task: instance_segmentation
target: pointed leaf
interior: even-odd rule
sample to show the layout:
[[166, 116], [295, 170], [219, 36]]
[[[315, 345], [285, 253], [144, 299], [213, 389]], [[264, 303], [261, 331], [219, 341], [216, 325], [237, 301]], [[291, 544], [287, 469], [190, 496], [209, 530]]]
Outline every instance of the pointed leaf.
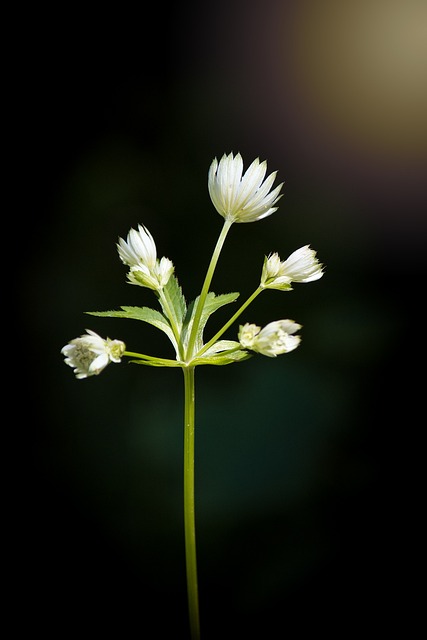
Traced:
[[197, 365], [209, 364], [212, 365], [224, 365], [249, 359], [253, 354], [243, 349], [239, 342], [223, 340], [216, 343], [202, 355], [192, 361], [192, 364]]
[[162, 296], [159, 297], [159, 302], [162, 307], [164, 315], [171, 320], [171, 324], [174, 324], [181, 332], [183, 321], [187, 311], [187, 305], [180, 286], [176, 277], [172, 274], [167, 284], [163, 289], [163, 293], [165, 300], [162, 300]]
[[[221, 307], [234, 301], [240, 296], [239, 292], [235, 292], [217, 295], [213, 292], [209, 292], [206, 297], [204, 307], [201, 315], [195, 343], [195, 352], [199, 351], [203, 344], [203, 332], [207, 322], [211, 314]], [[198, 297], [189, 305], [184, 324], [183, 333], [183, 341], [185, 348], [188, 346], [188, 342], [191, 332], [196, 308], [198, 303], [199, 297]]]
[[168, 336], [177, 351], [176, 342], [169, 322], [163, 314], [156, 310], [145, 307], [121, 306], [121, 310], [106, 311], [100, 312], [86, 312], [87, 314], [102, 317], [111, 317], [135, 319], [146, 322], [156, 327], [164, 332]]
[[229, 351], [231, 350], [242, 349], [242, 345], [238, 341], [228, 340], [219, 340], [212, 345], [203, 355], [207, 355], [205, 356], [216, 354], [220, 352]]

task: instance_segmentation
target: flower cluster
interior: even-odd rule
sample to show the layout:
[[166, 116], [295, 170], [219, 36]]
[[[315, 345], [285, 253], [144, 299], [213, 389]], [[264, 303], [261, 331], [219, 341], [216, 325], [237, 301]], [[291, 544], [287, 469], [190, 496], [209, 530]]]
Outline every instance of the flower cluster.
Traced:
[[291, 320], [288, 319], [271, 322], [262, 329], [257, 325], [247, 323], [239, 328], [239, 333], [238, 337], [241, 345], [245, 348], [269, 357], [275, 357], [281, 354], [287, 353], [295, 349], [299, 345], [301, 338], [293, 334], [301, 328], [301, 325]]
[[174, 265], [168, 258], [163, 257], [158, 261], [156, 246], [152, 236], [146, 227], [140, 224], [137, 232], [134, 228], [129, 231], [126, 241], [120, 238], [117, 244], [119, 256], [123, 263], [131, 268], [128, 273], [128, 279], [130, 283], [142, 286], [157, 291], [163, 288], [167, 283], [174, 270]]
[[110, 362], [119, 363], [125, 351], [125, 343], [119, 340], [104, 339], [91, 330], [87, 330], [86, 334], [74, 339], [68, 344], [62, 348], [61, 352], [65, 357], [65, 364], [73, 367], [76, 378], [83, 379], [94, 375], [98, 375]]
[[216, 157], [212, 162], [208, 176], [208, 187], [210, 196], [215, 208], [224, 218], [236, 223], [247, 223], [257, 221], [270, 215], [278, 209], [274, 206], [283, 195], [279, 195], [283, 182], [271, 191], [277, 172], [273, 172], [263, 181], [266, 173], [267, 165], [266, 161], [260, 162], [258, 158], [253, 161], [243, 176], [243, 161], [239, 152], [234, 158], [231, 152], [227, 157], [225, 153], [218, 164]]
[[263, 328], [251, 323], [240, 324], [237, 341], [219, 339], [263, 290], [270, 289], [290, 291], [293, 283], [309, 283], [323, 276], [323, 265], [318, 261], [316, 252], [307, 245], [297, 249], [283, 262], [276, 251], [265, 257], [259, 284], [254, 292], [214, 337], [205, 344], [203, 340], [203, 331], [209, 316], [221, 306], [235, 301], [239, 294], [233, 293], [218, 296], [209, 290], [216, 264], [227, 233], [233, 224], [259, 221], [276, 211], [283, 183], [273, 188], [277, 172], [273, 172], [266, 177], [267, 167], [266, 161], [254, 160], [244, 173], [242, 155], [230, 153], [212, 161], [208, 174], [208, 190], [214, 207], [224, 219], [224, 224], [210, 263], [200, 295], [188, 307], [174, 273], [175, 269], [171, 260], [165, 257], [158, 259], [156, 244], [149, 230], [142, 224], [128, 232], [127, 239], [119, 238], [117, 248], [120, 260], [129, 268], [127, 278], [130, 284], [154, 290], [162, 312], [144, 307], [122, 307], [119, 311], [103, 312], [91, 312], [91, 315], [132, 318], [148, 322], [166, 333], [175, 348], [176, 360], [171, 360], [127, 351], [123, 341], [104, 339], [92, 331], [73, 340], [62, 349], [66, 364], [74, 368], [75, 376], [80, 379], [99, 374], [110, 362], [120, 362], [123, 355], [134, 357], [133, 362], [154, 366], [170, 366], [193, 367], [200, 364], [227, 364], [245, 359], [255, 353], [271, 357], [290, 352], [300, 344], [301, 337], [295, 334], [302, 326], [292, 320], [284, 319], [269, 323]]
[[323, 273], [323, 267], [316, 258], [316, 252], [307, 245], [295, 251], [285, 261], [281, 261], [278, 254], [274, 253], [265, 258], [261, 278], [261, 287], [267, 289], [290, 290], [292, 282], [305, 283], [314, 281], [322, 277]]

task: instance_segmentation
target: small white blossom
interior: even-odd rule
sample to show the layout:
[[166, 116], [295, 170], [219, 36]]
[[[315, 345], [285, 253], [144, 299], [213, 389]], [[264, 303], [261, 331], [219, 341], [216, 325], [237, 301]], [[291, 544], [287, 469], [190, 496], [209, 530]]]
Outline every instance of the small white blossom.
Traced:
[[278, 254], [274, 253], [265, 258], [261, 278], [261, 287], [266, 288], [284, 290], [291, 290], [291, 282], [307, 283], [317, 280], [323, 276], [323, 266], [316, 257], [316, 252], [307, 245], [305, 245], [292, 253], [286, 261], [281, 261]]
[[297, 348], [301, 339], [299, 335], [292, 335], [301, 328], [301, 325], [296, 323], [292, 320], [287, 319], [271, 322], [262, 329], [256, 325], [247, 323], [239, 328], [238, 339], [243, 348], [248, 349], [269, 357], [275, 357], [281, 354], [287, 353]]
[[215, 157], [210, 167], [208, 177], [208, 187], [210, 196], [216, 210], [227, 220], [232, 222], [245, 223], [257, 221], [270, 215], [277, 210], [276, 204], [283, 194], [279, 195], [283, 182], [270, 192], [275, 179], [277, 172], [273, 172], [263, 181], [266, 173], [267, 165], [266, 161], [260, 162], [258, 158], [252, 162], [243, 176], [243, 161], [239, 152], [234, 158], [232, 152], [228, 156], [224, 154], [219, 163]]
[[156, 246], [153, 237], [145, 226], [138, 224], [138, 231], [131, 229], [128, 234], [126, 241], [120, 237], [117, 246], [120, 258], [124, 264], [130, 267], [128, 274], [128, 279], [130, 283], [146, 287], [155, 290], [162, 289], [167, 283], [174, 270], [174, 265], [168, 258], [163, 257], [158, 261]]
[[73, 367], [76, 378], [83, 379], [93, 375], [97, 375], [111, 362], [119, 363], [126, 348], [124, 342], [119, 340], [103, 339], [93, 331], [87, 329], [87, 334], [81, 336], [73, 340], [62, 348], [61, 352], [65, 357], [65, 364]]

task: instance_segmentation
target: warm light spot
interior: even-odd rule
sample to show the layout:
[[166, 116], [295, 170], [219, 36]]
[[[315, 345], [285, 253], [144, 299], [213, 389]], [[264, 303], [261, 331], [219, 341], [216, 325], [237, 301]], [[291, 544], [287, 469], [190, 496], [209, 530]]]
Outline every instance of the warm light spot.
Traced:
[[356, 2], [344, 2], [340, 0], [325, 0], [321, 2], [302, 2], [298, 7], [293, 32], [294, 73], [298, 87], [304, 97], [305, 104], [312, 117], [331, 132], [344, 139], [371, 151], [394, 155], [401, 154], [417, 157], [427, 152], [427, 2], [423, 0], [363, 0]]

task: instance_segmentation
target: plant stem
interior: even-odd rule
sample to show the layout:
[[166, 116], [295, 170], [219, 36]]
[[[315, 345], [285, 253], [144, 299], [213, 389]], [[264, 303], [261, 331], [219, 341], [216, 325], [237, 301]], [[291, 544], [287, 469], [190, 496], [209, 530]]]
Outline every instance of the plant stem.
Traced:
[[196, 549], [195, 520], [194, 466], [195, 416], [195, 367], [183, 367], [185, 392], [184, 423], [184, 513], [185, 547], [189, 617], [191, 636], [191, 640], [200, 640], [200, 634], [197, 570]]
[[233, 222], [233, 221], [225, 219], [221, 232], [219, 236], [206, 274], [205, 279], [199, 299], [195, 314], [191, 332], [188, 344], [187, 354], [187, 362], [191, 360], [193, 356], [193, 351], [195, 343], [200, 320], [206, 298], [221, 250], [229, 230]]
[[125, 356], [136, 358], [141, 361], [142, 364], [157, 366], [177, 367], [182, 365], [176, 360], [161, 358], [138, 353], [136, 352], [126, 351], [122, 354]]

